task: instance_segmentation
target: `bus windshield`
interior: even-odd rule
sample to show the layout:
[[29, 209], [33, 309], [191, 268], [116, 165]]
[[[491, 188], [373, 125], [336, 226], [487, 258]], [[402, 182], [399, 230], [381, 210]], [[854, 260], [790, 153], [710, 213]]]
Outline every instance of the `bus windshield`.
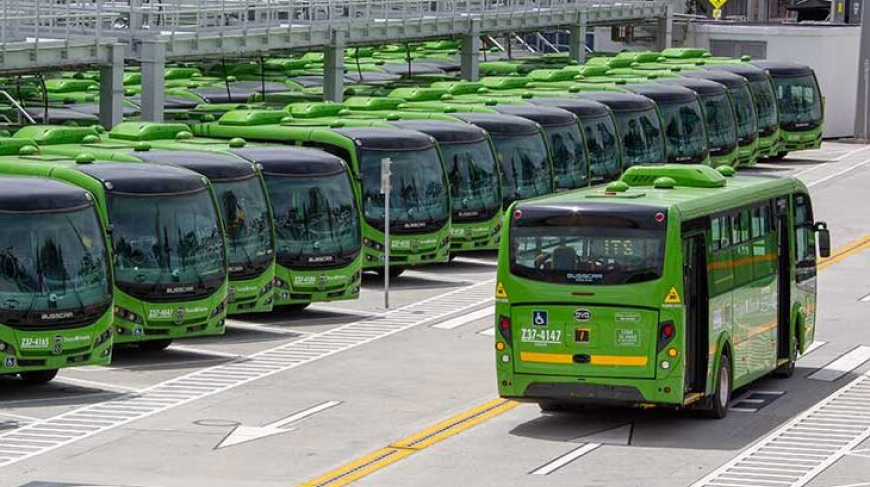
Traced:
[[230, 278], [235, 279], [248, 279], [262, 274], [270, 264], [273, 254], [273, 233], [268, 204], [264, 190], [258, 177], [253, 176], [243, 180], [223, 182], [213, 182], [213, 187], [226, 231]]
[[645, 164], [662, 164], [667, 160], [661, 126], [661, 122], [654, 108], [645, 111], [623, 112], [617, 112], [616, 115], [622, 137], [625, 152], [624, 167]]
[[718, 95], [704, 95], [701, 99], [708, 131], [710, 147], [710, 152], [716, 154], [723, 154], [731, 151], [737, 145], [737, 126], [733, 109], [727, 95], [723, 93]]
[[553, 180], [553, 174], [550, 165], [544, 140], [538, 133], [525, 136], [506, 136], [494, 137], [493, 141], [498, 155], [502, 171], [503, 203], [505, 207], [514, 201], [548, 194], [552, 192]]
[[576, 123], [563, 126], [545, 128], [552, 154], [553, 167], [557, 189], [573, 189], [588, 185], [588, 167], [586, 151], [580, 128]]
[[591, 184], [598, 184], [616, 179], [621, 173], [621, 156], [615, 123], [610, 115], [603, 116], [582, 120], [590, 157]]
[[587, 285], [616, 285], [643, 282], [657, 279], [662, 276], [665, 251], [665, 224], [656, 228], [652, 217], [648, 214], [639, 215], [564, 211], [558, 210], [539, 217], [532, 216], [513, 221], [509, 234], [510, 272], [517, 276], [538, 281], [562, 284]]
[[101, 228], [94, 209], [89, 207], [73, 211], [45, 213], [8, 213], [0, 215], [0, 224], [4, 230], [0, 235], [0, 257], [2, 261], [0, 272], [0, 322], [9, 326], [38, 326], [42, 324], [77, 324], [95, 320], [105, 312], [112, 299], [106, 249]]
[[815, 77], [811, 75], [803, 76], [779, 77], [773, 79], [780, 112], [780, 124], [784, 129], [796, 131], [812, 129], [816, 127], [821, 123], [822, 115], [821, 101]]
[[669, 162], [681, 163], [698, 162], [706, 156], [708, 149], [707, 135], [700, 105], [696, 101], [687, 103], [660, 103], [659, 107], [665, 124], [665, 132], [668, 143], [667, 147]]
[[493, 151], [488, 140], [482, 140], [478, 142], [465, 144], [449, 143], [441, 144], [441, 150], [450, 183], [451, 192], [453, 199], [453, 223], [487, 220], [496, 214], [501, 204], [499, 189], [499, 177]]
[[124, 292], [141, 299], [172, 301], [197, 298], [212, 294], [222, 285], [226, 277], [224, 241], [214, 203], [208, 190], [204, 189], [198, 192], [175, 195], [133, 195], [109, 193], [108, 202], [110, 220], [113, 226], [114, 271], [117, 285]]
[[752, 100], [752, 96], [747, 85], [737, 89], [729, 90], [737, 117], [738, 129], [738, 140], [740, 144], [747, 144], [752, 142], [757, 137], [758, 127], [758, 120], [755, 114], [754, 102]]
[[776, 102], [771, 82], [768, 79], [763, 81], [754, 81], [750, 82], [751, 88], [754, 94], [758, 119], [758, 127], [759, 131], [766, 135], [771, 133], [778, 126], [778, 118]]
[[392, 231], [399, 233], [417, 233], [436, 230], [442, 228], [449, 218], [450, 214], [448, 190], [445, 173], [436, 149], [433, 147], [425, 150], [401, 151], [360, 150], [360, 166], [362, 175], [363, 209], [365, 220], [379, 230], [384, 231], [385, 207], [385, 199], [381, 191], [381, 163], [384, 158], [392, 159], [391, 173], [390, 222]]
[[361, 244], [361, 232], [357, 205], [350, 179], [345, 172], [322, 176], [291, 176], [266, 174], [265, 178], [275, 218], [277, 245], [277, 260], [283, 266], [289, 268], [324, 268], [348, 265], [358, 255]]

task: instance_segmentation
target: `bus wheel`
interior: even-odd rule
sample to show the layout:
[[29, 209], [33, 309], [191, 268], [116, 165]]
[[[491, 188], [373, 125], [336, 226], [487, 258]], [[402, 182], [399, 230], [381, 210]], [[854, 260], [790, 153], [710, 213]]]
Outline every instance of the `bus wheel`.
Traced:
[[713, 395], [708, 398], [704, 413], [708, 417], [714, 419], [721, 419], [727, 417], [729, 403], [731, 395], [731, 388], [732, 384], [731, 375], [730, 357], [724, 353], [721, 358], [717, 380], [716, 388]]
[[51, 370], [33, 371], [23, 372], [19, 374], [21, 380], [30, 385], [38, 385], [48, 383], [56, 377], [58, 373], [58, 369], [49, 369]]
[[280, 305], [279, 308], [281, 311], [290, 312], [300, 312], [308, 308], [311, 303], [298, 303], [294, 304]]
[[553, 413], [565, 411], [565, 405], [561, 403], [552, 401], [539, 401], [538, 404], [541, 412], [546, 413]]
[[152, 340], [141, 342], [138, 345], [139, 349], [143, 351], [152, 352], [162, 351], [169, 347], [173, 341], [172, 339], [161, 339], [159, 340]]
[[782, 365], [773, 372], [774, 377], [786, 379], [792, 377], [795, 371], [796, 363], [799, 353], [799, 344], [797, 339], [792, 339], [793, 344], [792, 349], [792, 353], [788, 362]]
[[[391, 266], [389, 272], [390, 278], [396, 278], [403, 274], [406, 268], [400, 267], [395, 267]], [[379, 276], [384, 277], [384, 269], [379, 267], [376, 271]]]
[[786, 152], [779, 152], [778, 154], [770, 156], [767, 158], [771, 161], [782, 161], [788, 154], [787, 150]]

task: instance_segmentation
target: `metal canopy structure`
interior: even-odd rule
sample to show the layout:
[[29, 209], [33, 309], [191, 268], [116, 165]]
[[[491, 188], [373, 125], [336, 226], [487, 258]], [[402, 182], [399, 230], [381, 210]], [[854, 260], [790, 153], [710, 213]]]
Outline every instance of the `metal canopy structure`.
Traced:
[[[87, 65], [114, 66], [114, 70], [105, 69], [103, 74], [121, 76], [124, 61], [143, 65], [143, 118], [156, 121], [162, 118], [162, 74], [166, 61], [212, 58], [258, 56], [299, 50], [323, 50], [325, 54], [325, 98], [336, 99], [342, 95], [343, 50], [349, 46], [459, 38], [468, 49], [480, 45], [479, 36], [502, 36], [510, 33], [568, 29], [578, 37], [585, 35], [587, 26], [627, 25], [657, 20], [661, 44], [669, 44], [672, 11], [667, 1], [565, 0], [0, 0], [0, 73], [71, 68]], [[464, 77], [477, 77], [477, 52], [462, 55]], [[572, 55], [582, 62], [585, 50], [572, 48]], [[121, 79], [103, 83], [107, 90]], [[104, 119], [111, 126], [117, 121], [114, 117]]]

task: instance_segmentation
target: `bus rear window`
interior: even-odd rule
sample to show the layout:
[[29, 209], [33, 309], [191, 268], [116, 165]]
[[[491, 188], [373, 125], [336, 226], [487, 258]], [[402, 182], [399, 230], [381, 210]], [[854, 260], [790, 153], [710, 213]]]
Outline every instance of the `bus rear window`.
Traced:
[[514, 221], [510, 231], [510, 272], [517, 276], [538, 281], [562, 284], [589, 285], [617, 285], [644, 282], [662, 277], [665, 252], [666, 224], [656, 222], [653, 214], [634, 215], [592, 214], [585, 212], [568, 212]]

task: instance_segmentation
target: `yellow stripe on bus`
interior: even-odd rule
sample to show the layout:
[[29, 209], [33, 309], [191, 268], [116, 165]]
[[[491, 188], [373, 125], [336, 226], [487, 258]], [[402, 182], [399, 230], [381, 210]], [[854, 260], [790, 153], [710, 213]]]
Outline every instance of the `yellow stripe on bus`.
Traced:
[[[591, 355], [589, 364], [593, 365], [616, 366], [646, 366], [649, 360], [647, 356], [623, 356], [601, 355]], [[558, 364], [571, 364], [575, 363], [571, 354], [544, 353], [532, 352], [520, 352], [520, 359], [525, 362], [551, 363]]]

